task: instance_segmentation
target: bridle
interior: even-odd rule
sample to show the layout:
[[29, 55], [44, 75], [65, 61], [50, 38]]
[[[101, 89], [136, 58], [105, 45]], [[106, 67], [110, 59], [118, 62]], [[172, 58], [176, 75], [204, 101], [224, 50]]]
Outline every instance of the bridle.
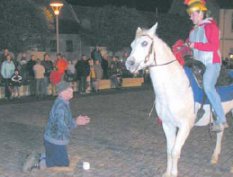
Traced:
[[154, 40], [153, 39], [150, 35], [146, 34], [142, 34], [144, 35], [140, 35], [143, 36], [148, 37], [152, 42], [150, 46], [150, 48], [148, 53], [145, 58], [144, 63], [147, 63], [149, 61], [149, 57], [152, 55], [154, 55], [154, 60], [155, 64], [152, 64], [148, 66], [148, 68], [153, 67], [163, 66], [168, 65], [178, 60], [172, 60], [168, 62], [160, 64], [157, 64], [156, 59], [156, 55], [155, 51], [153, 51], [154, 44]]

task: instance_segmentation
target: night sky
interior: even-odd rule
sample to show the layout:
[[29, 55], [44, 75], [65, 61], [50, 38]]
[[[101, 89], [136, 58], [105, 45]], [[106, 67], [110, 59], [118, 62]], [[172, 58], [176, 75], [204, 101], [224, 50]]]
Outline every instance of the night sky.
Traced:
[[125, 6], [138, 9], [138, 10], [151, 11], [155, 11], [157, 7], [160, 13], [161, 12], [167, 12], [171, 4], [172, 0], [65, 0], [68, 2], [75, 5], [94, 6], [112, 5], [117, 6]]

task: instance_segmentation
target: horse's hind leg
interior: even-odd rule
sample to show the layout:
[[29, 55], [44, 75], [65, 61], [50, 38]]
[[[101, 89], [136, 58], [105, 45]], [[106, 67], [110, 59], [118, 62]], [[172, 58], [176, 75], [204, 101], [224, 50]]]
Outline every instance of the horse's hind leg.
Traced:
[[163, 127], [165, 134], [167, 142], [167, 167], [166, 171], [163, 175], [163, 177], [171, 177], [172, 175], [173, 162], [172, 161], [172, 151], [175, 143], [176, 137], [176, 127], [173, 126], [173, 125], [165, 123], [163, 123]]
[[[217, 134], [216, 139], [216, 143], [214, 151], [212, 155], [211, 161], [211, 165], [212, 164], [214, 165], [218, 163], [220, 152], [221, 154], [221, 149], [223, 134], [224, 134], [224, 130], [218, 133]], [[231, 113], [232, 115], [231, 115], [233, 119], [233, 108], [232, 110], [231, 108]]]

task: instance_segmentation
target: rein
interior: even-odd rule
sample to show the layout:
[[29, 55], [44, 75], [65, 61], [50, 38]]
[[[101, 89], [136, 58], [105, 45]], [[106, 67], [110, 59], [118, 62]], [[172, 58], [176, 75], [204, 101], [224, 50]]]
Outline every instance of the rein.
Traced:
[[156, 60], [156, 56], [155, 51], [153, 52], [154, 41], [152, 37], [149, 35], [145, 34], [140, 36], [145, 36], [149, 38], [149, 40], [150, 38], [152, 42], [150, 48], [150, 49], [148, 53], [145, 58], [144, 63], [147, 63], [149, 60], [149, 56], [153, 54], [152, 53], [154, 54], [154, 60], [155, 64], [147, 66], [150, 68], [151, 67], [163, 66], [168, 65], [178, 60], [174, 60], [161, 64], [157, 64]]
[[178, 60], [173, 60], [162, 64], [158, 64], [150, 65], [147, 67], [152, 67], [163, 66], [168, 65]]

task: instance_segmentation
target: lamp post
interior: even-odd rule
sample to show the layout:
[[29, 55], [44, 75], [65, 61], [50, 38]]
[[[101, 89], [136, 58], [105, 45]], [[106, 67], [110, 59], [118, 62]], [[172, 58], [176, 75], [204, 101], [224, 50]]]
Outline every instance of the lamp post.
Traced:
[[63, 3], [60, 1], [58, 0], [56, 1], [57, 0], [53, 1], [50, 3], [51, 8], [52, 8], [54, 13], [56, 17], [56, 37], [57, 49], [57, 53], [58, 53], [60, 52], [59, 47], [60, 46], [59, 43], [59, 22], [58, 17], [60, 13], [61, 8], [63, 7]]

